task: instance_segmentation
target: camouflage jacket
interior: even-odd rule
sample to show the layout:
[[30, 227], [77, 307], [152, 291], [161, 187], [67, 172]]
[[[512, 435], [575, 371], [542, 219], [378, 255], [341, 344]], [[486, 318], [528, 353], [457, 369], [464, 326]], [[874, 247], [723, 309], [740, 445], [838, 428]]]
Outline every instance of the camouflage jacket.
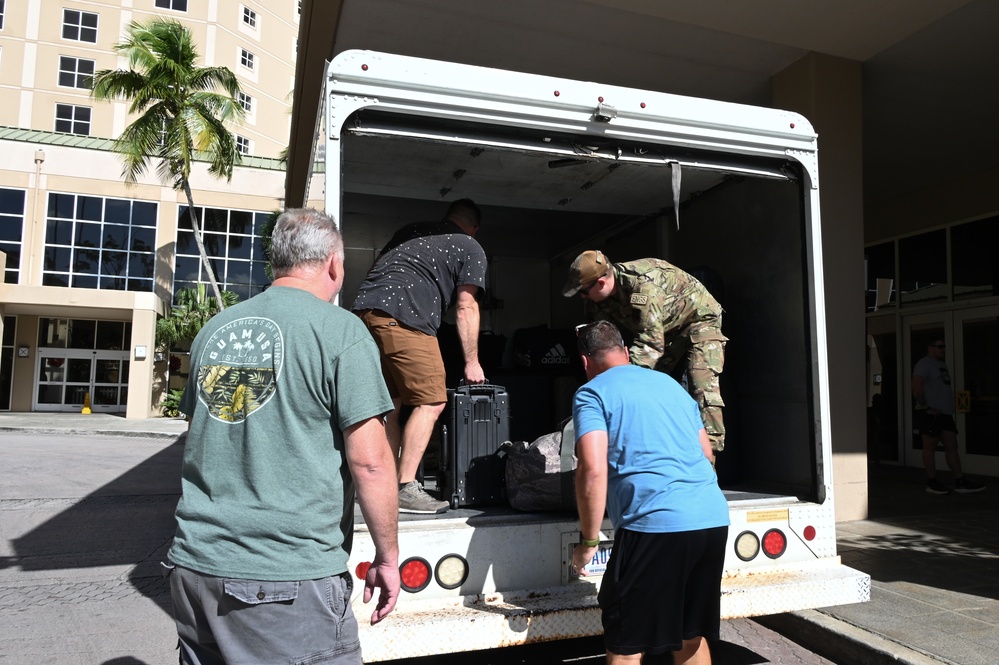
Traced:
[[648, 258], [612, 265], [617, 287], [614, 294], [599, 303], [588, 301], [584, 304], [586, 321], [609, 320], [621, 327], [627, 341], [631, 337], [629, 350], [632, 363], [654, 369], [668, 346], [683, 336], [695, 342], [708, 339], [725, 340], [720, 331], [721, 306], [698, 280], [664, 260]]

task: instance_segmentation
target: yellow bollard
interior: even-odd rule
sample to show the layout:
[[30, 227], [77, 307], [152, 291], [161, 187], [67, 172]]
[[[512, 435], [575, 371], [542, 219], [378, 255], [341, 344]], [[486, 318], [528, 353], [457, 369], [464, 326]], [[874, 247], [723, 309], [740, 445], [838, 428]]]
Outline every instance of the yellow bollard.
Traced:
[[90, 392], [85, 393], [84, 405], [81, 411], [82, 414], [90, 414], [92, 413], [91, 409], [91, 405]]

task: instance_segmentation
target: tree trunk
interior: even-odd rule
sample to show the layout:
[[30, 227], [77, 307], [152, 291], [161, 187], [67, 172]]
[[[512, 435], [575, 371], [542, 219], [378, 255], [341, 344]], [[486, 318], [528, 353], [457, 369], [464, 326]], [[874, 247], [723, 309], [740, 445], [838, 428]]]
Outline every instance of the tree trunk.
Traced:
[[220, 312], [225, 308], [217, 280], [209, 260], [203, 240], [201, 228], [196, 215], [192, 192], [190, 188], [189, 183], [185, 177], [182, 184], [189, 206], [189, 214], [194, 236], [197, 244], [202, 261], [204, 267], [219, 307]]

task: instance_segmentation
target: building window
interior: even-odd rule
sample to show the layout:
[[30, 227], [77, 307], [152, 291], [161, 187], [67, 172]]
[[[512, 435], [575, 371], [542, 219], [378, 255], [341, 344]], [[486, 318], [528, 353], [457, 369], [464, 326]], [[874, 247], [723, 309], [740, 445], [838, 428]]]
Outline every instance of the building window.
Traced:
[[902, 305], [926, 303], [936, 301], [945, 301], [949, 299], [949, 286], [947, 278], [947, 236], [945, 228], [934, 231], [899, 239], [899, 288]]
[[248, 115], [253, 112], [253, 97], [243, 92], [238, 92], [238, 101], [240, 105]]
[[[242, 301], [260, 292], [270, 283], [265, 270], [266, 263], [261, 236], [270, 213], [228, 209], [195, 207], [202, 228], [204, 244], [211, 264], [221, 288], [236, 293]], [[187, 206], [181, 206], [179, 211], [176, 266], [174, 274], [174, 293], [183, 288], [195, 288], [198, 283], [208, 283], [192, 230]]]
[[866, 311], [871, 312], [882, 310], [886, 307], [893, 307], [896, 301], [895, 280], [895, 257], [894, 242], [890, 241], [878, 245], [868, 246], [865, 251]]
[[242, 17], [243, 23], [250, 27], [255, 29], [257, 25], [257, 15], [255, 11], [249, 8], [244, 6], [243, 9], [243, 13]]
[[154, 5], [158, 8], [168, 9], [174, 11], [187, 12], [188, 8], [188, 0], [156, 0]]
[[86, 136], [90, 134], [91, 114], [91, 107], [64, 104], [56, 104], [55, 132], [75, 134]]
[[155, 248], [157, 204], [152, 202], [57, 193], [49, 193], [43, 268], [43, 284], [51, 286], [139, 291], [152, 291], [156, 257]]
[[240, 54], [240, 59], [241, 65], [253, 71], [255, 58], [254, 54], [244, 49], [241, 49]]
[[5, 0], [0, 0], [0, 30], [2, 30], [4, 26], [5, 6]]
[[999, 269], [994, 254], [996, 247], [999, 247], [999, 216], [962, 224], [951, 227], [951, 258], [955, 300], [988, 297], [999, 294]]
[[58, 82], [60, 86], [84, 89], [91, 89], [95, 70], [95, 61], [87, 59], [65, 56], [60, 56]]
[[62, 38], [75, 41], [79, 41], [93, 43], [97, 43], [98, 14], [70, 9], [63, 9], [63, 15]]
[[24, 190], [0, 188], [0, 251], [6, 252], [6, 262], [2, 281], [6, 283], [17, 284], [19, 280], [19, 270], [25, 214], [25, 202], [26, 198]]
[[239, 135], [235, 135], [236, 142], [236, 146], [239, 153], [243, 155], [250, 155], [251, 144], [250, 140], [247, 138]]

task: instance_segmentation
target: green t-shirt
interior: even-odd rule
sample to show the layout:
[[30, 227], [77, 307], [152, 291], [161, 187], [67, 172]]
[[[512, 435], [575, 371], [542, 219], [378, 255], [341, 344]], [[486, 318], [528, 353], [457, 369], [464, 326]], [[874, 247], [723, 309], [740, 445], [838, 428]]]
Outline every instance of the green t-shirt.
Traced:
[[393, 408], [381, 374], [378, 349], [364, 325], [352, 313], [296, 288], [274, 287], [221, 313], [204, 326], [191, 347], [191, 376], [180, 407], [191, 419], [182, 469], [182, 495], [176, 511], [177, 531], [168, 557], [174, 563], [209, 575], [271, 581], [316, 579], [346, 571], [353, 528], [354, 486], [345, 460], [343, 429]]

